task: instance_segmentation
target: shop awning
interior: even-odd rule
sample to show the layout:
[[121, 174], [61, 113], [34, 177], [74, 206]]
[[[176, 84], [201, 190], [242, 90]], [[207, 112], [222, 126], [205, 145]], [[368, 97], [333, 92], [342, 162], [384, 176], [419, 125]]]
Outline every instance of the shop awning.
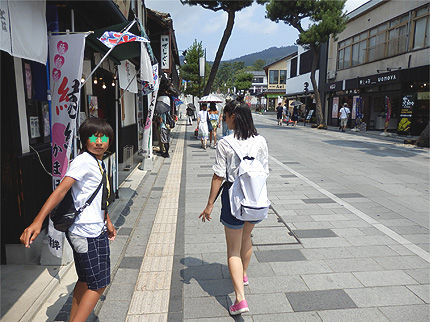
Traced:
[[[141, 42], [130, 42], [116, 46], [113, 50], [109, 55], [109, 58], [113, 60], [117, 64], [124, 60], [128, 60], [139, 57], [141, 51], [140, 46]], [[110, 49], [101, 43], [98, 39], [105, 31], [121, 31], [128, 26], [129, 22], [123, 22], [125, 23], [118, 24], [95, 30], [94, 33], [90, 34], [87, 38], [87, 44], [96, 51], [101, 52], [103, 55]], [[136, 35], [140, 35], [140, 32], [136, 24], [128, 31]]]

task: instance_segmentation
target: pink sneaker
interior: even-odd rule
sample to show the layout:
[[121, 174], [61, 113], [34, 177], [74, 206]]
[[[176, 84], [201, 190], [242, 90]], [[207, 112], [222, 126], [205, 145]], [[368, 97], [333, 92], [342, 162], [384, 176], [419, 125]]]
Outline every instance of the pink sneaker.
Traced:
[[243, 282], [244, 286], [248, 286], [249, 284], [248, 277], [246, 276], [243, 277]]
[[231, 305], [229, 308], [229, 313], [232, 315], [236, 315], [241, 314], [245, 312], [249, 312], [248, 304], [247, 304], [246, 300], [242, 300], [242, 301], [236, 304]]

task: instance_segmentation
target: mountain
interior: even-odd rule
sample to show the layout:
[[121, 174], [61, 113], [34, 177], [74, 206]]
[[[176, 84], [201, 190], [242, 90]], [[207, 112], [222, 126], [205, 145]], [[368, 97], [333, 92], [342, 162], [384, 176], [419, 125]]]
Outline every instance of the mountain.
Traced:
[[249, 66], [254, 64], [257, 59], [261, 59], [265, 61], [266, 65], [276, 61], [296, 51], [297, 51], [297, 46], [293, 45], [292, 46], [280, 47], [271, 47], [262, 51], [249, 54], [234, 59], [228, 60], [222, 60], [228, 62], [236, 62], [241, 61], [245, 63], [245, 66]]
[[[298, 50], [296, 45], [290, 45], [292, 46], [278, 47], [271, 47], [262, 51], [249, 54], [236, 58], [228, 60], [224, 60], [221, 62], [236, 62], [241, 61], [245, 63], [245, 66], [253, 65], [256, 60], [260, 59], [264, 60], [267, 65], [282, 58]], [[183, 63], [185, 57], [181, 56], [180, 57], [181, 66]], [[214, 62], [208, 61], [208, 63], [212, 64]]]

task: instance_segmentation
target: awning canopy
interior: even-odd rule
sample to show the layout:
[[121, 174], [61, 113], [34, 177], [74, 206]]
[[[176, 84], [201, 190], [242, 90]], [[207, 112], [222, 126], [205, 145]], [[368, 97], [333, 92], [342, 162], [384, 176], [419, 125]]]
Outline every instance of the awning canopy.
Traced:
[[[140, 47], [141, 42], [131, 42], [116, 46], [108, 56], [117, 64], [124, 60], [130, 60], [134, 58], [140, 57], [141, 48]], [[95, 30], [94, 33], [90, 34], [87, 38], [87, 44], [96, 51], [104, 54], [110, 49], [97, 39], [106, 31], [121, 31], [127, 27], [130, 22], [123, 22], [125, 23], [118, 24]], [[140, 31], [135, 23], [132, 28], [128, 31], [140, 37]], [[135, 63], [139, 63], [138, 59]]]

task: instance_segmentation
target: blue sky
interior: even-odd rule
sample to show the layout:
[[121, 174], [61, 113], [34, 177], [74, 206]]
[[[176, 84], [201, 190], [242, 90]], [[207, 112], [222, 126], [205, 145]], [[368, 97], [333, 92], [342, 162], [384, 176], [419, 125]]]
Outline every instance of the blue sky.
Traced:
[[[152, 9], [163, 12], [168, 12], [172, 16], [178, 47], [180, 51], [184, 50], [191, 46], [194, 40], [202, 41], [203, 46], [207, 51], [207, 60], [213, 60], [219, 45], [227, 20], [227, 15], [224, 11], [215, 12], [195, 6], [182, 5], [179, 0], [145, 0], [146, 7]], [[297, 38], [298, 34], [295, 29], [283, 23], [275, 23], [265, 18], [265, 8], [255, 3], [250, 7], [246, 8], [236, 14], [236, 18], [232, 34], [224, 51], [223, 60], [235, 58], [247, 54], [260, 51], [273, 46], [279, 47], [284, 46], [293, 45]], [[345, 8], [348, 13], [369, 0], [347, 0]]]

